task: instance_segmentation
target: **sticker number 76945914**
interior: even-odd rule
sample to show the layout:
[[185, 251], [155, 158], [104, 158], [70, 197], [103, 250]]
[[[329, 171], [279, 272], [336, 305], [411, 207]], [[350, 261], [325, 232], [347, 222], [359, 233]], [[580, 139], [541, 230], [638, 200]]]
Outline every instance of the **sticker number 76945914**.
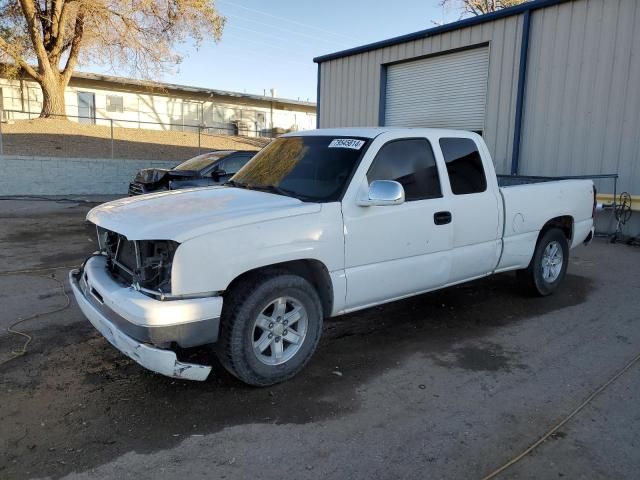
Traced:
[[358, 150], [364, 145], [365, 141], [356, 139], [341, 138], [335, 139], [331, 141], [327, 148], [346, 148], [351, 149]]

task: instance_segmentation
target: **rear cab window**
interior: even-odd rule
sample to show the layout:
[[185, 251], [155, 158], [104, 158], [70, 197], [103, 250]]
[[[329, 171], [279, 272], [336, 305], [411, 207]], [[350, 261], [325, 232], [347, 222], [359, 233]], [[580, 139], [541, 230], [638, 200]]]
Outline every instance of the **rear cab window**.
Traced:
[[487, 180], [479, 150], [474, 140], [467, 138], [441, 138], [439, 142], [446, 165], [447, 171], [452, 192], [455, 195], [464, 195], [485, 192], [487, 189]]

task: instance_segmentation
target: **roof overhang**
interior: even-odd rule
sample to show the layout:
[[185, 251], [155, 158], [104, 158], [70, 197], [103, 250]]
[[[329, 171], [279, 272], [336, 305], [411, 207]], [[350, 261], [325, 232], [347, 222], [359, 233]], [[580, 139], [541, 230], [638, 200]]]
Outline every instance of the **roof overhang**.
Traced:
[[466, 18], [462, 20], [439, 26], [376, 42], [328, 54], [316, 57], [313, 61], [319, 64], [324, 62], [383, 48], [425, 38], [468, 27], [512, 16], [521, 14], [527, 11], [531, 11], [575, 0], [537, 0], [527, 2], [513, 7], [507, 8], [488, 14]]
[[102, 82], [114, 84], [123, 87], [131, 86], [158, 91], [168, 91], [210, 95], [210, 96], [225, 97], [255, 101], [276, 103], [288, 105], [315, 108], [315, 103], [285, 98], [267, 96], [230, 91], [197, 87], [177, 84], [134, 79], [107, 75], [83, 72], [75, 72], [72, 76], [72, 80], [85, 80]]

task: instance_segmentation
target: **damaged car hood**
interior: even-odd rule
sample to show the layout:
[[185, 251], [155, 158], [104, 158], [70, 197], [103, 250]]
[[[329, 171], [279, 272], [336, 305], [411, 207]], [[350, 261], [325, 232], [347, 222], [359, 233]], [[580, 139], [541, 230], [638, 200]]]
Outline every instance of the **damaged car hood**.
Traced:
[[199, 172], [192, 170], [178, 170], [168, 169], [150, 168], [148, 169], [144, 169], [136, 174], [134, 181], [147, 185], [153, 185], [164, 181], [164, 183], [173, 178], [190, 178], [199, 176]]
[[223, 229], [281, 218], [318, 212], [322, 208], [319, 204], [303, 202], [295, 198], [258, 191], [229, 187], [211, 187], [194, 189], [178, 190], [126, 198], [106, 203], [92, 209], [87, 216], [87, 220], [99, 226], [121, 234], [131, 240], [173, 240], [181, 243], [191, 238]]

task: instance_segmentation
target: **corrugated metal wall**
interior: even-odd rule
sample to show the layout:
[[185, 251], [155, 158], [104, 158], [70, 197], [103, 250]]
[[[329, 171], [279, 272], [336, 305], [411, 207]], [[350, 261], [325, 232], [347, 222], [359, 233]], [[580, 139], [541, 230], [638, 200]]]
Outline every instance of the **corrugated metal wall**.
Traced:
[[[640, 0], [581, 0], [533, 11], [531, 19], [530, 44], [526, 86], [520, 169], [521, 174], [544, 175], [571, 175], [618, 172], [620, 176], [619, 190], [626, 190], [634, 194], [640, 194], [640, 74]], [[612, 185], [600, 182], [599, 189], [604, 192], [612, 192]]]
[[498, 172], [507, 173], [510, 167], [516, 100], [517, 76], [523, 15], [518, 15], [425, 38], [321, 63], [320, 88], [320, 127], [378, 126], [381, 65], [481, 44], [489, 42], [490, 48], [489, 73], [484, 137], [494, 157]]
[[[531, 12], [531, 26], [521, 143], [520, 174], [541, 175], [570, 175], [608, 173], [620, 173], [619, 189], [640, 195], [640, 49], [640, 0], [575, 0]], [[488, 42], [490, 47], [488, 91], [484, 135], [499, 173], [509, 173], [511, 161], [520, 45], [523, 14], [469, 27], [322, 63], [320, 85], [320, 127], [378, 126], [381, 65]], [[599, 191], [612, 192], [611, 183], [598, 182]]]

